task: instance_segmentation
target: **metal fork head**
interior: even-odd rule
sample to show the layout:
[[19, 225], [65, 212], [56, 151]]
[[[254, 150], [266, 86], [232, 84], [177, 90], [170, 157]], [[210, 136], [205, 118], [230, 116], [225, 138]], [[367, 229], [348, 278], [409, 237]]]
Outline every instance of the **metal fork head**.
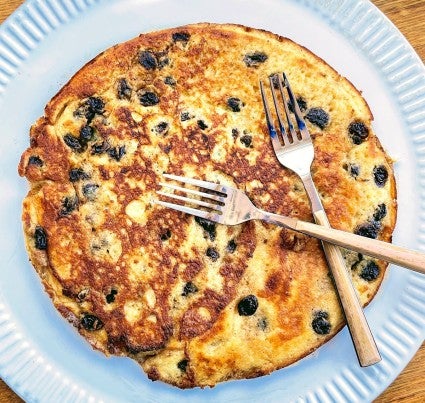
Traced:
[[[266, 116], [266, 120], [273, 148], [280, 163], [290, 169], [302, 176], [308, 174], [314, 157], [314, 151], [311, 138], [300, 109], [285, 73], [275, 74], [269, 77], [270, 86], [274, 108], [277, 118], [279, 128], [277, 130], [274, 123], [274, 119], [267, 100], [266, 92], [262, 81], [260, 81], [260, 89], [265, 112]], [[288, 97], [296, 124], [295, 128], [292, 117], [288, 105]], [[285, 116], [285, 120], [282, 116], [282, 109]]]
[[[156, 204], [222, 224], [231, 225], [235, 225], [253, 219], [252, 215], [256, 209], [246, 195], [241, 191], [231, 187], [210, 182], [168, 174], [162, 174], [165, 178], [195, 187], [196, 189], [191, 188], [164, 182], [159, 183], [162, 187], [174, 191], [172, 192], [157, 191], [158, 195], [180, 201], [197, 207], [191, 207], [181, 204], [167, 202], [159, 200], [155, 200]], [[175, 191], [183, 193], [185, 196], [173, 193]]]

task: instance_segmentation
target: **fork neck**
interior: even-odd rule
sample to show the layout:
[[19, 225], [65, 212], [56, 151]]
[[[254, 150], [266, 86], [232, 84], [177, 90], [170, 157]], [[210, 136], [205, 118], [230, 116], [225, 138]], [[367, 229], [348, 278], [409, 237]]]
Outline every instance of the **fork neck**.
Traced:
[[308, 174], [300, 176], [310, 201], [311, 207], [313, 213], [324, 209], [319, 195], [313, 181], [312, 177], [310, 173], [308, 173]]

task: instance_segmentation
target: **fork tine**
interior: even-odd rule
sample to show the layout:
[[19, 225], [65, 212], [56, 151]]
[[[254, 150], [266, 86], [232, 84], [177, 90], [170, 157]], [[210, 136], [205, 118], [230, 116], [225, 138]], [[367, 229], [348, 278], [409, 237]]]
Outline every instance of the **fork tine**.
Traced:
[[297, 102], [290, 86], [289, 81], [285, 73], [282, 73], [284, 81], [284, 84], [287, 89], [291, 104], [292, 104], [298, 128], [300, 132], [303, 139], [309, 138], [311, 136], [306, 128], [306, 126], [305, 122], [303, 118]]
[[199, 196], [205, 198], [211, 199], [216, 201], [224, 203], [225, 202], [225, 198], [220, 196], [207, 193], [201, 192], [188, 188], [178, 186], [171, 184], [160, 182], [159, 184], [160, 186], [169, 188], [175, 190]]
[[214, 214], [209, 212], [188, 207], [172, 203], [160, 201], [161, 200], [154, 200], [154, 203], [162, 206], [186, 213], [192, 215], [193, 215], [216, 222], [220, 223], [221, 221], [221, 215], [217, 214]]
[[169, 174], [163, 173], [164, 177], [169, 179], [185, 183], [207, 189], [222, 193], [226, 196], [227, 196], [227, 187], [222, 185], [190, 178]]
[[279, 150], [282, 147], [272, 120], [272, 116], [265, 93], [262, 81], [260, 79], [260, 88], [262, 100], [266, 116], [266, 120], [273, 147], [275, 151]]
[[217, 204], [208, 203], [201, 200], [187, 197], [174, 194], [175, 193], [170, 193], [159, 191], [155, 192], [160, 195], [175, 199], [200, 206], [210, 208], [219, 211], [221, 211], [223, 207]]
[[277, 77], [278, 79], [280, 78], [276, 75], [271, 75], [270, 77], [269, 75], [270, 90], [271, 88], [272, 97], [276, 113], [278, 120], [280, 130], [283, 142], [283, 144], [285, 144], [285, 140], [290, 141], [290, 139], [288, 138], [284, 122], [281, 115], [280, 109], [278, 106], [278, 102], [275, 91], [274, 86], [273, 77]]
[[284, 91], [281, 78], [278, 74], [278, 82], [279, 88], [283, 103], [286, 119], [288, 124], [289, 130], [291, 134], [293, 142], [297, 142], [298, 138], [297, 133], [291, 119], [287, 103], [287, 99], [284, 93]]

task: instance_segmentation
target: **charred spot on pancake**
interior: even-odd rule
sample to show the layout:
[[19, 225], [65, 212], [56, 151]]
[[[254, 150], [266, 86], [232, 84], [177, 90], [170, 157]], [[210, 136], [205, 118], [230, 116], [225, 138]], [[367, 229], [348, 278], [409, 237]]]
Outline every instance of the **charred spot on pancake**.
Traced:
[[96, 316], [92, 314], [86, 313], [84, 313], [80, 321], [81, 326], [85, 329], [89, 331], [96, 331], [102, 329], [104, 325], [102, 321]]
[[238, 312], [240, 316], [249, 316], [253, 315], [256, 311], [258, 307], [258, 300], [255, 295], [251, 294], [243, 298], [239, 301], [237, 306]]
[[383, 165], [379, 165], [381, 166], [375, 166], [373, 170], [373, 174], [375, 183], [378, 187], [384, 187], [387, 181], [388, 177], [388, 173], [387, 168]]
[[325, 112], [322, 108], [314, 107], [309, 110], [305, 116], [305, 118], [318, 127], [323, 130], [328, 124], [329, 122], [329, 116], [327, 112]]
[[80, 131], [80, 135], [79, 139], [82, 144], [86, 142], [91, 141], [94, 137], [94, 130], [91, 126], [87, 125], [86, 125], [82, 127]]
[[60, 218], [61, 217], [66, 216], [73, 212], [76, 209], [78, 205], [78, 198], [75, 196], [68, 197], [68, 196], [63, 199], [62, 203], [62, 207], [59, 213]]
[[[301, 112], [305, 112], [307, 109], [307, 102], [303, 97], [299, 96], [296, 99], [298, 106]], [[288, 109], [293, 113], [295, 112], [291, 101], [289, 100], [287, 104], [288, 105]]]
[[182, 372], [186, 372], [188, 364], [188, 360], [186, 359], [184, 359], [180, 361], [177, 364], [178, 370], [179, 368]]
[[373, 239], [376, 239], [378, 235], [380, 228], [380, 223], [377, 221], [372, 220], [374, 221], [369, 221], [357, 227], [354, 232], [355, 234], [359, 235]]
[[30, 156], [28, 161], [28, 165], [34, 165], [40, 167], [41, 167], [45, 164], [44, 163], [40, 157], [32, 155], [33, 156]]
[[194, 283], [190, 281], [186, 283], [183, 288], [182, 296], [187, 296], [190, 294], [196, 293], [198, 290], [198, 289]]
[[170, 229], [165, 229], [167, 230], [162, 231], [160, 235], [160, 237], [161, 241], [165, 241], [171, 238], [171, 233]]
[[369, 134], [369, 130], [368, 128], [363, 122], [359, 121], [353, 121], [355, 122], [351, 122], [348, 128], [349, 135], [353, 143], [357, 145], [361, 144], [367, 138]]
[[152, 70], [156, 69], [158, 65], [157, 60], [153, 52], [149, 51], [142, 51], [139, 56], [139, 62], [144, 68], [148, 70]]
[[220, 256], [217, 250], [218, 249], [216, 249], [212, 247], [208, 247], [206, 251], [206, 256], [208, 257], [214, 262], [218, 260]]
[[244, 134], [244, 135], [240, 137], [240, 141], [246, 148], [250, 148], [252, 145], [252, 136], [248, 134]]
[[386, 216], [387, 212], [387, 208], [385, 204], [383, 203], [381, 204], [379, 204], [375, 210], [374, 214], [373, 215], [373, 219], [376, 221], [380, 221]]
[[232, 132], [232, 136], [234, 140], [235, 139], [239, 136], [239, 130], [237, 128], [233, 128], [231, 132]]
[[261, 64], [265, 62], [268, 58], [267, 54], [261, 51], [255, 51], [255, 52], [244, 54], [246, 55], [242, 58], [247, 67], [257, 67]]
[[122, 78], [118, 80], [117, 87], [117, 95], [119, 99], [127, 99], [127, 100], [131, 98], [132, 89], [125, 78]]
[[200, 225], [209, 236], [210, 240], [214, 242], [216, 235], [216, 224], [213, 222], [209, 220], [199, 217], [195, 217], [195, 222]]
[[79, 168], [74, 168], [69, 171], [69, 178], [70, 182], [76, 182], [80, 180], [84, 180], [89, 178], [89, 176], [83, 169]]
[[314, 314], [314, 317], [311, 324], [314, 331], [316, 333], [320, 335], [324, 335], [329, 334], [331, 329], [331, 325], [328, 319], [329, 317], [328, 313], [320, 310]]
[[230, 240], [227, 244], [226, 248], [227, 252], [232, 253], [234, 253], [237, 247], [237, 245], [234, 239]]
[[109, 150], [110, 146], [108, 142], [104, 141], [101, 143], [97, 143], [92, 145], [91, 150], [91, 154], [93, 155], [97, 155], [102, 154], [108, 150]]
[[202, 120], [198, 120], [197, 123], [198, 127], [202, 130], [204, 130], [208, 128], [208, 125]]
[[239, 98], [235, 97], [230, 97], [229, 99], [228, 97], [227, 103], [228, 107], [234, 112], [240, 112], [242, 107], [244, 106], [244, 104]]
[[46, 250], [47, 248], [47, 235], [43, 227], [39, 226], [38, 225], [35, 229], [34, 234], [35, 248], [39, 250]]
[[169, 130], [169, 125], [168, 123], [164, 121], [165, 122], [161, 122], [154, 126], [153, 130], [156, 134], [161, 135], [163, 136], [167, 134]]
[[172, 38], [173, 42], [188, 42], [190, 38], [190, 34], [189, 33], [184, 31], [179, 31], [181, 32], [175, 32], [172, 34]]
[[126, 153], [126, 150], [124, 145], [122, 146], [118, 146], [113, 148], [110, 148], [107, 150], [107, 154], [113, 159], [119, 162]]
[[85, 146], [80, 140], [80, 139], [68, 133], [63, 138], [66, 145], [74, 151], [76, 152], [80, 152], [84, 151], [85, 147]]
[[377, 279], [380, 273], [380, 271], [379, 267], [374, 261], [370, 260], [369, 260], [363, 268], [359, 274], [361, 278], [369, 282]]
[[176, 81], [173, 77], [169, 76], [166, 76], [164, 80], [164, 83], [167, 85], [173, 86], [176, 85], [177, 82]]
[[117, 295], [118, 291], [116, 289], [112, 288], [109, 293], [105, 296], [106, 302], [109, 304], [114, 302], [115, 300], [115, 296]]
[[182, 122], [185, 121], [192, 119], [194, 116], [189, 113], [190, 112], [185, 111], [180, 113], [180, 119]]
[[257, 325], [260, 330], [264, 331], [266, 330], [268, 326], [268, 322], [266, 318], [264, 317], [260, 318], [259, 318], [257, 322]]
[[150, 91], [143, 91], [139, 93], [139, 99], [141, 104], [146, 107], [153, 106], [159, 103], [159, 99], [158, 95], [154, 92]]
[[96, 192], [99, 187], [99, 185], [92, 183], [91, 183], [84, 185], [82, 188], [83, 195], [89, 200], [94, 200], [96, 196]]

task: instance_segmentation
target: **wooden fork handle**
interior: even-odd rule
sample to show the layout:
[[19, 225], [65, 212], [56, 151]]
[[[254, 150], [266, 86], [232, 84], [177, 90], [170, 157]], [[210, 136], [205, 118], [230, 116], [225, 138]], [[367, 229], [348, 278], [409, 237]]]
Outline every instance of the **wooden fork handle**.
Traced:
[[[329, 265], [331, 269], [334, 280], [345, 315], [348, 327], [351, 334], [360, 365], [363, 367], [371, 365], [380, 361], [381, 357], [374, 339], [367, 322], [355, 289], [353, 285], [350, 272], [348, 271], [340, 250], [337, 246], [323, 241], [323, 248]], [[329, 231], [330, 225], [324, 210], [318, 210], [313, 213], [316, 221], [320, 226], [312, 224], [315, 230], [315, 235], [317, 235], [317, 227]], [[298, 222], [297, 229], [298, 231], [298, 225], [302, 226], [305, 222]], [[300, 231], [306, 233], [305, 230]], [[307, 230], [312, 230], [308, 227]]]

